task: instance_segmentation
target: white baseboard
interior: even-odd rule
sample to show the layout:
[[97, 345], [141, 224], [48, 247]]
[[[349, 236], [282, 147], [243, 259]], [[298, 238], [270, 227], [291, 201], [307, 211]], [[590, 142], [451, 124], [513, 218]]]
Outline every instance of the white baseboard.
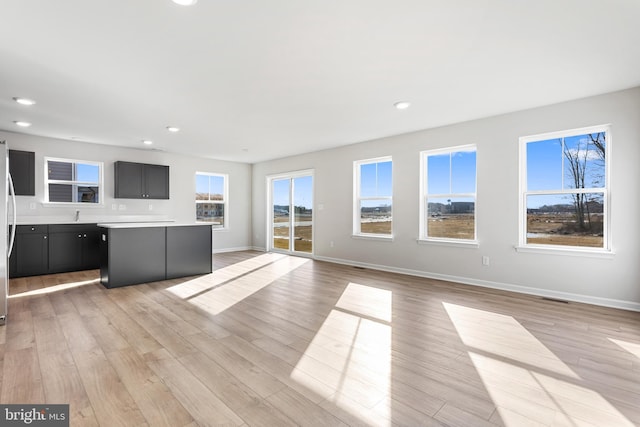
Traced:
[[250, 246], [247, 246], [243, 247], [229, 248], [217, 249], [213, 249], [212, 253], [214, 254], [219, 253], [234, 252], [252, 250], [256, 250], [252, 247]]
[[441, 280], [494, 289], [503, 290], [557, 299], [608, 307], [640, 312], [640, 303], [629, 301], [605, 298], [550, 290], [505, 283], [489, 281], [457, 276], [434, 273], [424, 271], [400, 268], [394, 267], [328, 257], [316, 256], [313, 259], [334, 263], [377, 270], [397, 273], [420, 277]]

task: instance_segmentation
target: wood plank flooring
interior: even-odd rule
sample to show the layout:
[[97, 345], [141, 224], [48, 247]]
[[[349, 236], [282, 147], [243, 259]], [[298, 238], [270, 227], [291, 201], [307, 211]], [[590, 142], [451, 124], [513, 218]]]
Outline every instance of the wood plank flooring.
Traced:
[[248, 251], [214, 255], [214, 272], [209, 275], [165, 281], [108, 290], [99, 284], [97, 270], [10, 280], [9, 323], [0, 329], [0, 403], [70, 403], [71, 426], [197, 426], [220, 425], [272, 426], [640, 426], [640, 314], [575, 303], [565, 304], [512, 293], [338, 265], [282, 255]]

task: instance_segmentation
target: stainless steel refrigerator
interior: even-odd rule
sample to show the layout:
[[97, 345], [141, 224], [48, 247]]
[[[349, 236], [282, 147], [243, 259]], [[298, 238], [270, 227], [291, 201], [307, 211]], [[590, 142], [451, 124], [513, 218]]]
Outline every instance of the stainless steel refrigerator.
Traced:
[[7, 314], [9, 283], [9, 257], [11, 253], [15, 236], [16, 219], [16, 205], [12, 179], [9, 173], [9, 165], [8, 148], [5, 141], [0, 141], [0, 180], [4, 181], [3, 188], [0, 192], [0, 228], [2, 236], [0, 239], [0, 326], [6, 323]]

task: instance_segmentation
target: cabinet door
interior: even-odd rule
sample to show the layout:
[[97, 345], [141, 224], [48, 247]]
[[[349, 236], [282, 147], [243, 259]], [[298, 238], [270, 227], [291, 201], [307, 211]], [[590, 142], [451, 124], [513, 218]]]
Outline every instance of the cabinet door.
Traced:
[[96, 269], [100, 267], [100, 230], [97, 226], [93, 225], [83, 231], [82, 254], [82, 270]]
[[147, 164], [145, 167], [145, 172], [144, 174], [146, 191], [145, 194], [145, 198], [158, 199], [169, 199], [169, 167], [161, 165], [153, 165]]
[[34, 232], [22, 233], [16, 234], [16, 276], [28, 276], [44, 274], [48, 273], [48, 245], [47, 234], [38, 232], [35, 229]]
[[14, 185], [15, 193], [17, 195], [35, 196], [35, 153], [33, 152], [14, 150], [9, 150], [9, 172], [11, 173]]
[[82, 254], [83, 234], [79, 231], [71, 232], [55, 232], [49, 234], [49, 260], [50, 272], [54, 273], [81, 270], [82, 260]]
[[117, 161], [114, 166], [115, 174], [115, 198], [143, 198], [145, 193], [144, 188], [144, 181], [143, 177], [144, 169], [144, 165], [139, 163]]
[[166, 227], [166, 261], [167, 279], [202, 274], [207, 274], [212, 272], [212, 242], [211, 227], [201, 226], [177, 226], [175, 227]]

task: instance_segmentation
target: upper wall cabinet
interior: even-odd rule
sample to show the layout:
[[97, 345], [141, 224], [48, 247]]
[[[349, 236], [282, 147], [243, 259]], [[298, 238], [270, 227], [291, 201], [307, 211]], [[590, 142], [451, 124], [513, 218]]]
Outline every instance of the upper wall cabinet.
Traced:
[[146, 164], [121, 161], [115, 162], [115, 198], [146, 199], [169, 199], [169, 166]]
[[9, 150], [9, 170], [12, 176], [15, 191], [15, 195], [35, 196], [35, 153], [33, 152], [14, 150]]

